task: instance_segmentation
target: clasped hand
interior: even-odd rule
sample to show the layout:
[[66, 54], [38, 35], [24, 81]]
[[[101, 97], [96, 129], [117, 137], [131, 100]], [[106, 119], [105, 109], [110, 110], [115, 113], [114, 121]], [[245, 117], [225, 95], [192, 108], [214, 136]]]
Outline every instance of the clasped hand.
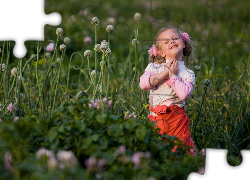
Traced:
[[167, 74], [169, 75], [169, 79], [170, 78], [176, 75], [177, 75], [178, 71], [178, 63], [176, 58], [173, 59], [166, 63], [164, 67], [164, 71], [165, 71], [169, 72]]

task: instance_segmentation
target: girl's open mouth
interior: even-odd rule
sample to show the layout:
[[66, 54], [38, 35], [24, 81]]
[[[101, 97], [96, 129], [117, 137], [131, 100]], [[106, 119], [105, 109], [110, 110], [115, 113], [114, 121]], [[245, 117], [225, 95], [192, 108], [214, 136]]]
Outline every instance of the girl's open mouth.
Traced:
[[177, 47], [177, 45], [173, 45], [170, 49], [172, 49], [176, 47]]

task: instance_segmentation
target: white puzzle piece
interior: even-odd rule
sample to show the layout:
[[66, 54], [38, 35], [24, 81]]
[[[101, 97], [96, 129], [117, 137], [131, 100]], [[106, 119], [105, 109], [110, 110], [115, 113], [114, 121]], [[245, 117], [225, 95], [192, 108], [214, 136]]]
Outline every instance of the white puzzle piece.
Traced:
[[44, 12], [44, 0], [10, 0], [6, 1], [0, 0], [0, 14], [1, 20], [0, 37], [0, 41], [8, 41], [12, 40], [16, 42], [14, 49], [14, 54], [17, 58], [21, 58], [25, 56], [27, 51], [24, 42], [27, 41], [44, 41], [44, 25], [47, 24], [53, 25], [55, 26], [61, 24], [61, 17], [59, 13], [52, 13], [47, 16]]
[[243, 158], [242, 163], [238, 166], [234, 167], [229, 165], [227, 161], [227, 154], [228, 150], [222, 149], [206, 149], [206, 154], [205, 171], [204, 175], [201, 175], [197, 173], [192, 173], [188, 176], [188, 180], [220, 180], [225, 179], [229, 180], [240, 179], [248, 179], [249, 174], [248, 173], [250, 165], [250, 151], [246, 150], [241, 150], [241, 153]]

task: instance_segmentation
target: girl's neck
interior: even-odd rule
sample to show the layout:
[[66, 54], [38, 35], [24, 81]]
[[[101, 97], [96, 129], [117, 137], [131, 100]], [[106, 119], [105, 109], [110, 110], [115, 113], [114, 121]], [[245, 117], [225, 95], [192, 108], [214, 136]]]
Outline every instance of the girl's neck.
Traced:
[[183, 57], [176, 57], [177, 61], [183, 61], [182, 58]]
[[[183, 57], [176, 57], [177, 61], [183, 61], [182, 58]], [[172, 60], [174, 58], [169, 58], [171, 59], [167, 58], [165, 59]]]

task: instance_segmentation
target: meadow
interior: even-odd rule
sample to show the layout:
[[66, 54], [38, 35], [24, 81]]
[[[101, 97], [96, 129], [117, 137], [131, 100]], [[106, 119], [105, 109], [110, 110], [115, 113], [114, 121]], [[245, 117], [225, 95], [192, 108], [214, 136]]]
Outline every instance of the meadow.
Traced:
[[[240, 149], [249, 149], [250, 140], [249, 119], [249, 87], [250, 83], [249, 67], [250, 63], [248, 25], [246, 20], [250, 15], [246, 9], [248, 0], [244, 5], [230, 1], [220, 1], [215, 5], [200, 1], [176, 1], [172, 2], [158, 1], [133, 1], [83, 2], [76, 0], [67, 2], [47, 0], [45, 4], [45, 13], [58, 12], [62, 15], [63, 22], [57, 27], [45, 26], [45, 42], [26, 42], [27, 54], [23, 59], [16, 59], [12, 54], [13, 42], [1, 42], [0, 98], [1, 138], [1, 175], [6, 178], [13, 179], [24, 179], [30, 177], [37, 179], [46, 177], [52, 179], [56, 177], [79, 179], [109, 179], [113, 178], [124, 179], [186, 179], [190, 172], [197, 171], [203, 166], [202, 148], [209, 148], [228, 149], [228, 162], [232, 165], [239, 165], [242, 160]], [[163, 143], [160, 136], [149, 121], [147, 117], [149, 104], [148, 91], [142, 91], [139, 86], [139, 81], [148, 63], [148, 48], [152, 45], [154, 36], [160, 28], [168, 25], [178, 26], [181, 30], [188, 32], [194, 42], [197, 56], [190, 61], [190, 65], [195, 73], [196, 77], [195, 88], [191, 97], [186, 101], [185, 108], [189, 118], [192, 137], [198, 150], [197, 156], [185, 155], [185, 149], [178, 149], [178, 153], [174, 153], [170, 150], [177, 144], [175, 137], [168, 137], [167, 143]], [[134, 13], [141, 13], [141, 18], [135, 20]], [[100, 21], [91, 19], [96, 16]], [[44, 167], [47, 161], [49, 166]], [[68, 168], [66, 161], [70, 164]]]

